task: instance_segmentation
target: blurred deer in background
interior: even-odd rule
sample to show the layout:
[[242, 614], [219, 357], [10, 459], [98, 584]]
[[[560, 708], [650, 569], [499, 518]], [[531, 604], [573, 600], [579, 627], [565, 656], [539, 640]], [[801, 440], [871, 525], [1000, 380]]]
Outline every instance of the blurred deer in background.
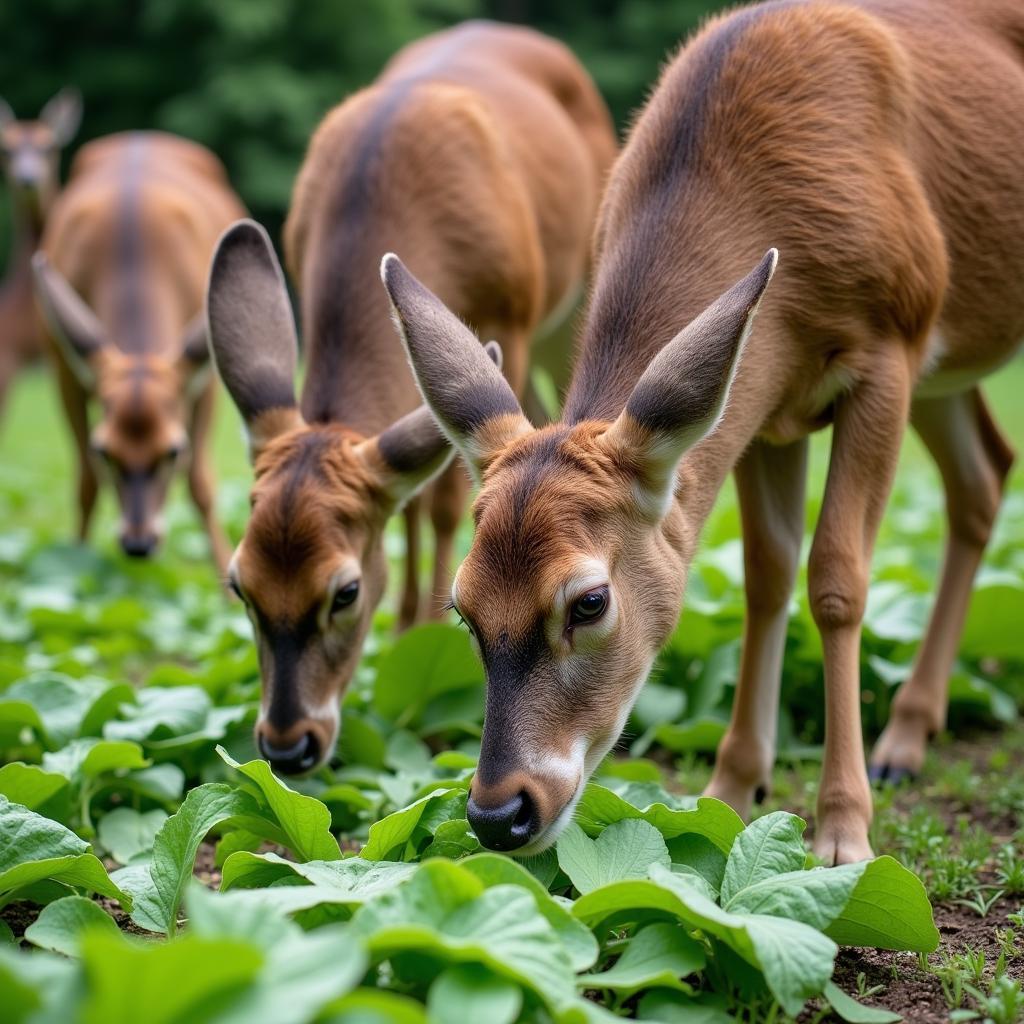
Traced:
[[81, 99], [76, 89], [65, 88], [47, 103], [36, 120], [19, 121], [8, 104], [0, 98], [0, 152], [11, 203], [11, 244], [4, 277], [0, 285], [0, 410], [13, 379], [21, 367], [41, 355], [44, 350], [43, 333], [36, 309], [32, 284], [31, 258], [38, 248], [48, 213], [59, 188], [60, 154], [77, 132], [81, 118]]
[[747, 606], [743, 652], [731, 721], [708, 791], [745, 813], [770, 787], [788, 606], [801, 548], [808, 434], [831, 423], [833, 452], [809, 561], [809, 603], [824, 645], [826, 730], [813, 848], [829, 864], [868, 858], [872, 803], [861, 732], [859, 650], [872, 550], [907, 423], [912, 423], [940, 468], [947, 496], [950, 539], [934, 611], [914, 668], [872, 757], [874, 775], [896, 779], [920, 768], [928, 737], [946, 720], [947, 686], [974, 575], [990, 534], [1013, 455], [986, 407], [977, 382], [1018, 350], [1024, 332], [1024, 9], [1018, 0], [832, 2], [754, 5], [713, 20], [669, 64], [614, 168], [599, 219], [597, 272], [562, 423], [535, 431], [469, 331], [392, 256], [382, 268], [421, 389], [446, 432], [484, 479], [474, 510], [477, 536], [453, 583], [452, 600], [471, 629], [488, 674], [487, 707], [481, 754], [467, 817], [484, 845], [534, 854], [552, 843], [572, 813], [587, 778], [616, 740], [656, 654], [674, 627], [701, 529], [729, 471], [735, 471], [744, 538]]
[[[255, 471], [251, 520], [232, 562], [230, 582], [250, 610], [260, 654], [264, 693], [257, 733], [260, 752], [281, 772], [308, 771], [332, 754], [338, 730], [340, 695], [348, 685], [385, 584], [384, 526], [405, 503], [406, 565], [400, 620], [406, 626], [416, 618], [419, 601], [419, 509], [412, 496], [448, 464], [449, 445], [420, 401], [375, 270], [384, 252], [397, 247], [453, 309], [503, 350], [505, 375], [515, 394], [524, 387], [530, 339], [543, 319], [580, 288], [604, 174], [617, 148], [609, 115], [587, 74], [564, 46], [531, 30], [471, 22], [416, 42], [396, 55], [375, 83], [330, 112], [316, 132], [298, 179], [284, 237], [288, 268], [300, 294], [308, 364], [300, 403], [295, 398], [296, 335], [285, 287], [269, 241], [256, 225], [246, 222], [226, 233], [214, 260], [208, 293], [211, 341], [219, 371], [248, 428]], [[448, 587], [453, 538], [467, 490], [462, 466], [443, 474], [430, 499], [435, 546], [433, 614], [439, 614]]]
[[[224, 571], [231, 549], [215, 518], [213, 482], [206, 449], [216, 384], [208, 369], [209, 358], [203, 304], [207, 269], [218, 235], [244, 212], [216, 156], [194, 142], [161, 133], [123, 133], [91, 142], [77, 153], [67, 187], [54, 205], [35, 264], [37, 292], [53, 336], [59, 387], [79, 457], [79, 537], [86, 539], [97, 495], [97, 472], [107, 476], [116, 489], [121, 511], [120, 544], [128, 556], [150, 556], [163, 537], [162, 510], [175, 468], [186, 467], [190, 493], [208, 534], [215, 562]], [[95, 398], [101, 413], [90, 431], [88, 405]]]

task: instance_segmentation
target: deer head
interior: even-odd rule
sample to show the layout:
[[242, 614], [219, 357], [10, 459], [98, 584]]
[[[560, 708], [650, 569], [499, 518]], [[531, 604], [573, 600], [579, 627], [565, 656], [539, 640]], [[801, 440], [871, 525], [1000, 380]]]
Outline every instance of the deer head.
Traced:
[[81, 118], [81, 97], [76, 89], [66, 88], [53, 97], [43, 108], [37, 120], [19, 121], [8, 104], [0, 98], [0, 153], [9, 184], [21, 201], [32, 205], [38, 217], [56, 192], [59, 180], [59, 158], [61, 149], [68, 144], [77, 132]]
[[210, 339], [217, 368], [245, 424], [255, 476], [250, 520], [230, 566], [229, 583], [246, 605], [258, 645], [262, 679], [261, 711], [256, 728], [258, 748], [277, 770], [292, 774], [311, 770], [332, 755], [338, 731], [339, 701], [356, 667], [373, 613], [384, 593], [387, 570], [382, 538], [387, 519], [447, 464], [452, 451], [426, 406], [411, 412], [375, 437], [364, 437], [337, 423], [306, 424], [297, 408], [294, 387], [297, 352], [296, 330], [281, 270], [266, 232], [252, 221], [240, 221], [224, 234], [213, 258], [208, 295]]
[[163, 537], [162, 511], [173, 472], [189, 449], [187, 422], [190, 396], [203, 380], [209, 357], [203, 318], [198, 317], [183, 329], [176, 357], [125, 352], [118, 346], [99, 318], [41, 251], [33, 258], [36, 292], [54, 338], [66, 362], [87, 394], [98, 399], [101, 414], [91, 433], [91, 448], [99, 470], [112, 481], [118, 496], [121, 514], [119, 533], [122, 549], [132, 557], [147, 557], [155, 551]]
[[473, 509], [476, 529], [471, 551], [454, 578], [451, 601], [469, 629], [487, 674], [486, 712], [481, 754], [468, 805], [468, 818], [484, 846], [533, 855], [550, 845], [570, 818], [588, 777], [616, 741], [656, 655], [677, 621], [686, 577], [683, 515], [675, 501], [677, 467], [686, 452], [717, 426], [755, 309], [775, 267], [774, 249], [759, 266], [669, 342], [644, 371], [615, 422], [588, 421], [533, 429], [501, 375], [483, 357], [471, 333], [392, 256], [385, 257], [381, 270], [421, 391], [441, 426], [483, 482]]

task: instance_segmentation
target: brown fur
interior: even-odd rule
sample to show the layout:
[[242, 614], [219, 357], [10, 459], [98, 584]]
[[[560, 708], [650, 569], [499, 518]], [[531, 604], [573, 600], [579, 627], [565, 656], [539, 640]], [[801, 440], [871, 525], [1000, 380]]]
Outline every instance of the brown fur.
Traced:
[[[651, 659], [671, 629], [701, 528], [727, 474], [736, 467], [746, 550], [748, 613], [736, 703], [710, 790], [744, 812], [769, 782], [788, 599], [800, 547], [807, 434], [833, 422], [832, 464], [809, 563], [810, 602], [824, 644], [827, 725], [814, 849], [829, 862], [867, 857], [871, 804], [859, 726], [859, 640], [872, 546], [894, 471], [903, 429], [910, 418], [940, 463], [949, 499], [952, 532], [937, 604], [917, 665], [874, 756], [877, 771], [895, 777], [919, 766], [928, 734], [944, 719], [946, 686], [974, 572], [988, 536], [1012, 454], [983, 406], [974, 382], [1016, 352], [1024, 332], [1024, 14], [1013, 0], [866, 0], [851, 2], [778, 0], [715, 18], [670, 62], [612, 174], [599, 221], [597, 269], [563, 424], [528, 436], [514, 414], [463, 439], [488, 467], [477, 505], [478, 533], [458, 577], [455, 596], [466, 618], [484, 617], [478, 632], [485, 652], [507, 617], [523, 623], [547, 613], [559, 575], [596, 551], [620, 608], [595, 666], [586, 668], [583, 711], [575, 716], [576, 691], [565, 701], [569, 727], [543, 724], [563, 698], [559, 676], [530, 677], [515, 688], [517, 713], [536, 721], [534, 742], [514, 733], [505, 771], [526, 771], [530, 795], [550, 785], [533, 765], [577, 737], [593, 743], [592, 708], [601, 707], [607, 734], [635, 694], [635, 672]], [[781, 267], [738, 365], [721, 422], [700, 444], [679, 445], [679, 384], [666, 370], [684, 352], [718, 362], [728, 334], [683, 328], [770, 246], [779, 246]], [[628, 463], [639, 452], [642, 469], [611, 480], [599, 461], [572, 469], [559, 454], [570, 440], [594, 458], [608, 444]], [[675, 497], [658, 526], [644, 526], [652, 468], [676, 466]], [[633, 412], [637, 393], [650, 389], [644, 408], [665, 413], [667, 422], [646, 438]], [[504, 562], [501, 551], [531, 549], [543, 540], [543, 568]], [[473, 791], [489, 801], [501, 778], [477, 780]], [[537, 831], [547, 843], [558, 829], [542, 814]], [[715, 389], [715, 372], [692, 386]]]
[[[419, 41], [398, 54], [374, 83], [329, 113], [315, 134], [297, 181], [284, 237], [287, 265], [300, 294], [307, 370], [299, 407], [305, 425], [283, 446], [268, 443], [259, 453], [256, 507], [233, 565], [238, 585], [265, 622], [293, 614], [346, 558], [360, 568], [360, 598], [342, 638], [334, 628], [311, 636], [295, 683], [301, 698], [277, 721], [273, 712], [274, 653], [264, 648], [264, 715], [257, 730], [277, 749], [291, 746], [304, 729], [315, 733], [323, 758], [330, 755], [334, 738], [332, 724], [316, 714], [346, 688], [374, 610], [384, 589], [383, 526], [398, 504], [392, 481], [404, 480], [402, 501], [441, 465], [446, 446], [421, 403], [393, 329], [387, 297], [376, 276], [381, 257], [391, 249], [401, 253], [485, 341], [495, 337], [502, 345], [507, 377], [517, 392], [525, 382], [528, 344], [539, 323], [581, 280], [603, 177], [617, 146], [609, 116], [586, 73], [562, 45], [531, 30], [471, 22]], [[436, 541], [432, 614], [439, 614], [448, 584], [452, 542], [467, 488], [461, 469], [452, 469], [435, 485], [430, 508]], [[409, 543], [400, 624], [407, 625], [419, 615], [417, 500], [405, 507]], [[266, 415], [292, 425], [291, 413], [277, 408], [259, 418], [259, 443], [269, 438]], [[341, 437], [341, 451], [326, 444], [303, 449], [300, 438]], [[297, 563], [284, 550], [297, 535], [310, 553]], [[352, 471], [335, 472], [337, 459]]]
[[[217, 234], [243, 211], [213, 153], [185, 139], [154, 133], [127, 133], [104, 138], [84, 146], [75, 159], [67, 188], [54, 206], [42, 243], [52, 271], [41, 270], [43, 277], [61, 275], [85, 304], [83, 315], [95, 336], [78, 352], [67, 344], [66, 323], [54, 332], [63, 342], [54, 346], [58, 380], [79, 455], [80, 536], [86, 537], [96, 497], [95, 451], [101, 453], [118, 489], [123, 512], [122, 543], [139, 551], [160, 538], [159, 518], [173, 466], [190, 450], [187, 462], [190, 491], [208, 532], [215, 560], [224, 569], [230, 551], [214, 518], [212, 482], [205, 446], [212, 412], [214, 383], [195, 379], [206, 359], [205, 330], [194, 320], [202, 306], [206, 269]], [[85, 407], [95, 397], [103, 412], [90, 434]]]
[[12, 244], [3, 279], [0, 283], [0, 408], [4, 401], [13, 378], [21, 367], [37, 359], [44, 352], [43, 333], [35, 306], [32, 285], [31, 257], [38, 247], [49, 210], [59, 188], [60, 151], [76, 133], [80, 117], [80, 100], [75, 92], [66, 89], [46, 104], [37, 121], [17, 121], [9, 107], [0, 99], [0, 153], [12, 206]]

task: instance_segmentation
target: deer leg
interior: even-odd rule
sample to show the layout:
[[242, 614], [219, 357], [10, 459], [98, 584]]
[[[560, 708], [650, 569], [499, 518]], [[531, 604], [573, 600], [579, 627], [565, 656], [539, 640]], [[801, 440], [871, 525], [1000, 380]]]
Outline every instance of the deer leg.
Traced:
[[868, 835], [872, 814], [871, 790], [868, 784], [861, 727], [859, 666], [861, 625], [866, 599], [872, 550], [897, 464], [901, 439], [908, 419], [911, 375], [903, 346], [893, 345], [876, 353], [874, 372], [848, 395], [837, 400], [829, 470], [821, 512], [810, 554], [808, 577], [811, 610], [822, 638], [825, 681], [825, 749], [818, 797], [814, 851], [829, 864], [853, 862], [872, 856]]
[[221, 576], [225, 577], [232, 553], [231, 545], [216, 516], [214, 505], [214, 482], [206, 442], [212, 421], [214, 391], [210, 387], [199, 396], [193, 408], [190, 433], [191, 455], [188, 472], [188, 484], [191, 497], [203, 523], [208, 536], [214, 561]]
[[71, 430], [79, 461], [78, 488], [79, 515], [77, 536], [81, 542], [87, 539], [98, 492], [98, 483], [90, 449], [86, 394], [65, 364], [61, 361], [56, 365], [59, 390]]
[[457, 461], [445, 470], [435, 483], [431, 496], [430, 514], [435, 540], [435, 554], [429, 614], [431, 619], [441, 618], [450, 596], [451, 582], [451, 564], [454, 547], [454, 537], [469, 490], [469, 483], [465, 468]]
[[405, 506], [402, 512], [406, 536], [405, 555], [405, 571], [397, 627], [400, 632], [406, 630], [416, 622], [419, 610], [420, 591], [418, 574], [420, 557], [421, 520], [422, 506], [421, 500], [418, 496], [411, 499]]
[[921, 770], [929, 738], [945, 726], [948, 698], [948, 683], [967, 612], [973, 580], [991, 534], [1014, 453], [995, 424], [979, 389], [935, 399], [914, 401], [910, 420], [937, 464], [946, 492], [948, 535], [940, 583], [931, 618], [910, 677], [895, 696], [889, 720], [874, 749], [871, 760], [871, 778], [896, 782]]
[[803, 439], [782, 447], [754, 441], [735, 468], [744, 542], [746, 613], [740, 668], [730, 725], [718, 749], [714, 773], [705, 793], [730, 803], [743, 817], [749, 814], [752, 801], [761, 799], [769, 791], [775, 752], [780, 682], [790, 599], [798, 565], [804, 526], [804, 502], [808, 443]]

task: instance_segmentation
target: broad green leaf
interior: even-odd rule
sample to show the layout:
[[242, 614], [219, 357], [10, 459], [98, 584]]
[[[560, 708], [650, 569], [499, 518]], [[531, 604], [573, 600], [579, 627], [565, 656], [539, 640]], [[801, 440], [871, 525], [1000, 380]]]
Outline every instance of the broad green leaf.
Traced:
[[13, 762], [0, 767], [0, 793], [14, 803], [20, 804], [34, 810], [58, 793], [68, 785], [68, 779], [61, 774], [45, 770], [41, 767], [20, 762]]
[[968, 616], [960, 642], [960, 650], [966, 655], [978, 658], [1008, 659], [1019, 663], [1024, 662], [1024, 631], [1019, 627], [1024, 618], [1024, 582], [1002, 574], [986, 573], [979, 577], [972, 592]]
[[640, 999], [637, 1010], [637, 1019], [654, 1021], [660, 1024], [735, 1024], [735, 1017], [726, 1011], [724, 997], [714, 1001], [705, 994], [692, 998], [681, 992], [668, 989], [654, 989]]
[[302, 860], [329, 860], [341, 858], [341, 852], [337, 841], [330, 831], [331, 821], [330, 812], [321, 801], [295, 792], [274, 775], [268, 763], [262, 760], [256, 760], [241, 764], [233, 760], [222, 747], [217, 746], [217, 752], [225, 763], [256, 784], [263, 798], [273, 813], [275, 821], [287, 838], [287, 844]]
[[234, 818], [259, 820], [260, 809], [254, 798], [247, 793], [222, 784], [213, 783], [200, 786], [190, 791], [178, 812], [166, 820], [154, 839], [152, 858], [149, 864], [128, 866], [115, 873], [114, 878], [119, 880], [136, 900], [131, 919], [140, 927], [153, 931], [173, 934], [182, 897], [191, 876], [200, 843], [212, 828]]
[[609, 989], [626, 996], [649, 987], [688, 988], [680, 980], [704, 968], [706, 960], [704, 946], [689, 935], [679, 925], [659, 922], [644, 927], [631, 938], [621, 956], [608, 971], [580, 975], [575, 981], [579, 989]]
[[931, 907], [921, 880], [891, 857], [882, 856], [866, 864], [842, 912], [825, 928], [825, 933], [841, 945], [868, 946], [885, 949], [933, 952], [938, 946], [939, 934], [935, 926]]
[[0, 946], [5, 944], [14, 945], [18, 943], [9, 924], [0, 918]]
[[735, 840], [728, 858], [721, 887], [721, 903], [727, 907], [737, 892], [756, 883], [783, 873], [796, 871], [803, 867], [806, 857], [802, 836], [806, 822], [794, 815], [779, 811], [761, 817], [744, 829]]
[[18, 1024], [29, 1020], [34, 1024], [60, 1024], [75, 1019], [79, 995], [79, 981], [77, 965], [65, 957], [41, 951], [27, 952], [0, 945], [0, 1003], [4, 1024]]
[[428, 1019], [423, 1005], [412, 998], [390, 991], [373, 988], [359, 988], [334, 1003], [328, 1016], [324, 1017], [324, 1024], [428, 1024]]
[[404, 951], [422, 951], [455, 962], [477, 963], [536, 992], [552, 1008], [573, 995], [572, 968], [568, 953], [549, 922], [539, 913], [534, 896], [519, 885], [497, 885], [485, 891], [479, 879], [456, 863], [441, 859], [426, 861], [409, 881], [363, 905], [353, 918], [353, 928], [367, 943], [375, 958], [386, 959]]
[[114, 920], [95, 902], [82, 896], [70, 895], [44, 906], [37, 919], [25, 929], [25, 939], [38, 947], [60, 953], [67, 956], [76, 956], [80, 936], [87, 930], [99, 929], [111, 934], [117, 934], [118, 928]]
[[43, 766], [46, 770], [62, 774], [74, 782], [86, 778], [94, 778], [104, 773], [117, 770], [143, 769], [151, 764], [145, 757], [141, 748], [136, 743], [122, 740], [103, 740], [96, 738], [75, 739], [58, 751], [44, 753]]
[[459, 862], [459, 866], [472, 873], [488, 888], [498, 885], [520, 885], [534, 896], [537, 908], [553, 927], [569, 955], [574, 971], [588, 970], [598, 958], [598, 944], [590, 930], [572, 916], [566, 906], [552, 898], [545, 887], [519, 862], [498, 854], [485, 852], [467, 858]]
[[471, 684], [482, 686], [484, 678], [482, 666], [473, 652], [467, 634], [457, 627], [444, 623], [430, 623], [406, 631], [380, 659], [374, 686], [374, 706], [377, 713], [401, 727], [416, 723], [429, 700], [447, 691], [461, 689]]
[[698, 798], [695, 808], [690, 810], [672, 809], [662, 803], [655, 803], [642, 808], [635, 807], [618, 795], [605, 787], [591, 783], [585, 790], [575, 815], [576, 821], [588, 835], [596, 836], [607, 826], [620, 820], [640, 818], [655, 826], [667, 840], [688, 833], [703, 835], [724, 853], [728, 853], [736, 836], [743, 830], [743, 822], [733, 809], [723, 802], [707, 797]]
[[152, 739], [164, 739], [202, 731], [211, 708], [210, 698], [202, 688], [193, 685], [173, 688], [152, 687], [139, 690], [136, 703], [121, 706], [122, 720], [109, 721], [104, 725], [103, 734], [106, 738], [143, 742]]
[[400, 860], [405, 858], [406, 846], [426, 814], [441, 812], [446, 820], [465, 817], [465, 791], [461, 789], [442, 788], [387, 816], [370, 825], [368, 842], [360, 852], [361, 857], [372, 860]]
[[133, 944], [121, 936], [88, 933], [83, 936], [80, 949], [86, 980], [87, 993], [81, 1012], [81, 1024], [179, 1024], [184, 1021], [196, 1024], [212, 1021], [248, 987], [253, 985], [263, 964], [263, 956], [255, 946], [238, 939], [214, 939], [188, 935], [169, 943]]
[[864, 1006], [848, 995], [830, 981], [826, 986], [824, 992], [825, 997], [837, 1015], [850, 1024], [896, 1024], [903, 1019], [901, 1015], [887, 1010]]
[[343, 926], [329, 925], [307, 933], [273, 915], [255, 913], [257, 907], [248, 908], [231, 894], [217, 894], [193, 882], [188, 899], [190, 934], [208, 937], [245, 940], [263, 949], [265, 959], [256, 981], [233, 1001], [231, 1007], [217, 1015], [218, 1024], [302, 1024], [316, 1017], [322, 1008], [351, 990], [363, 976], [367, 965], [366, 953]]
[[169, 816], [161, 809], [140, 812], [128, 807], [119, 807], [107, 813], [100, 819], [97, 836], [100, 843], [119, 864], [126, 865], [141, 857], [148, 857], [152, 850], [155, 837]]
[[101, 862], [89, 852], [89, 845], [64, 826], [0, 796], [0, 904], [16, 898], [18, 890], [37, 882], [50, 879], [69, 885], [81, 887], [119, 900], [124, 905], [130, 905], [130, 899], [109, 877]]
[[434, 829], [433, 838], [420, 855], [422, 860], [439, 856], [451, 859], [458, 859], [479, 851], [483, 848], [466, 819], [453, 819], [442, 823]]
[[646, 878], [651, 864], [658, 863], [668, 867], [670, 863], [669, 853], [661, 833], [652, 825], [641, 819], [624, 819], [610, 825], [600, 833], [596, 840], [591, 840], [577, 824], [571, 822], [559, 839], [556, 850], [560, 867], [570, 879], [577, 890], [582, 894], [614, 881], [631, 878]]
[[[31, 707], [36, 722], [31, 721], [32, 715], [25, 716], [25, 723], [41, 732], [48, 749], [57, 749], [65, 745], [74, 737], [98, 731], [105, 720], [112, 716], [120, 703], [134, 699], [134, 693], [131, 687], [92, 677], [76, 678], [58, 673], [43, 672], [26, 678], [11, 685], [0, 699], [0, 717], [5, 717], [4, 708], [7, 703]], [[23, 714], [16, 706], [7, 711]]]
[[701, 752], [712, 753], [716, 750], [727, 728], [727, 723], [722, 719], [705, 716], [701, 718], [679, 723], [662, 723], [653, 728], [653, 737], [661, 746], [675, 753]]
[[454, 1015], [465, 1021], [485, 1021], [489, 1024], [512, 1024], [519, 1014], [523, 1000], [520, 986], [475, 964], [458, 964], [445, 969], [431, 985], [428, 995], [427, 1006], [431, 1024], [450, 1024]]
[[184, 793], [185, 775], [180, 767], [171, 763], [163, 763], [130, 773], [121, 780], [120, 785], [149, 798], [164, 803], [169, 803], [182, 800]]

